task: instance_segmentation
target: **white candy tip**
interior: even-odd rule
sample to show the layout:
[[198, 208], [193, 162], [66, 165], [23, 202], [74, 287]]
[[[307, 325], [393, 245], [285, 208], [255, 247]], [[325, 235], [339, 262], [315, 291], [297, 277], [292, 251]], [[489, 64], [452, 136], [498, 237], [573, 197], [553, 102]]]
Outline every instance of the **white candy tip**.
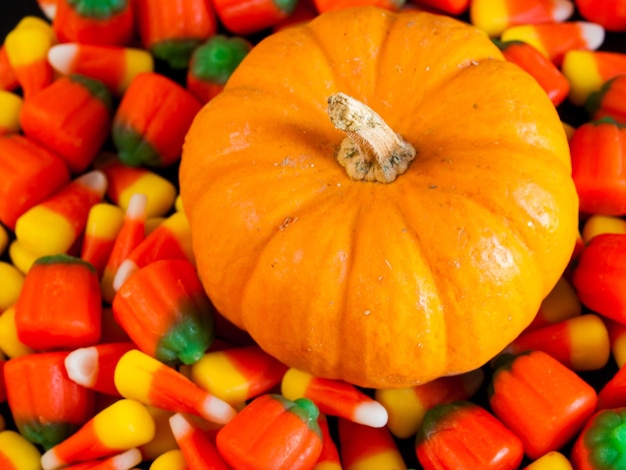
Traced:
[[55, 448], [53, 447], [47, 451], [42, 455], [40, 463], [43, 470], [55, 470], [61, 468], [66, 465], [65, 462], [61, 461], [57, 455]]
[[378, 402], [374, 400], [358, 404], [353, 413], [352, 420], [357, 423], [376, 428], [384, 427], [388, 421], [388, 413], [384, 406]]
[[55, 17], [57, 12], [57, 3], [55, 2], [51, 2], [39, 1], [39, 6], [41, 10], [45, 17], [49, 19], [50, 21], [54, 20]]
[[129, 278], [139, 269], [138, 265], [132, 260], [126, 258], [120, 265], [117, 270], [113, 280], [113, 288], [116, 293], [126, 281]]
[[204, 418], [211, 422], [218, 424], [226, 424], [234, 418], [237, 412], [230, 404], [214, 396], [207, 396], [199, 410], [199, 414]]
[[77, 177], [75, 180], [84, 186], [101, 195], [102, 197], [105, 193], [108, 185], [108, 181], [105, 173], [99, 170], [92, 170]]
[[95, 347], [86, 347], [74, 350], [67, 355], [64, 362], [67, 373], [70, 379], [78, 384], [91, 389], [95, 384], [98, 373], [98, 353]]
[[51, 47], [48, 52], [48, 61], [54, 70], [62, 74], [71, 74], [74, 68], [73, 65], [77, 54], [79, 45], [76, 43], [61, 43], [63, 44], [58, 44]]
[[134, 219], [141, 219], [145, 218], [146, 214], [147, 200], [147, 196], [142, 193], [134, 193], [129, 199], [125, 214], [127, 218]]
[[555, 22], [562, 22], [567, 20], [573, 15], [574, 11], [574, 3], [570, 0], [554, 0], [553, 5], [552, 13], [552, 17]]
[[173, 435], [178, 438], [182, 437], [192, 431], [192, 426], [186, 417], [179, 413], [174, 413], [169, 419], [170, 427]]
[[131, 448], [115, 456], [111, 459], [112, 467], [118, 470], [127, 470], [132, 468], [141, 463], [143, 459], [143, 457], [139, 449], [135, 448]]
[[605, 29], [600, 25], [595, 23], [587, 22], [579, 22], [581, 34], [585, 41], [589, 50], [596, 50], [603, 44], [605, 37]]

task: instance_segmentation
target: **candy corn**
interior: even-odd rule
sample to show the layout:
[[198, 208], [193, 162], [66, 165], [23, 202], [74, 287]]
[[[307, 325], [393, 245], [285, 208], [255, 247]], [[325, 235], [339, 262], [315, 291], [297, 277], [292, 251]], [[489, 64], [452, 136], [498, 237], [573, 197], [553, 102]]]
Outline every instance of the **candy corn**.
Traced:
[[0, 467], [6, 470], [40, 470], [40, 454], [36, 446], [29, 441], [19, 433], [11, 430], [0, 431]]
[[[153, 438], [148, 442], [140, 446], [139, 449], [145, 461], [152, 461], [163, 454], [179, 448], [171, 428], [169, 419], [176, 413], [164, 409], [148, 405], [146, 408], [154, 420], [155, 426], [155, 433]], [[168, 467], [166, 470], [170, 470]]]
[[127, 165], [136, 166], [143, 164], [156, 167], [166, 167], [179, 160], [185, 135], [193, 119], [201, 107], [201, 103], [188, 91], [177, 83], [161, 74], [148, 72], [139, 74], [133, 79], [123, 96], [113, 120], [112, 137], [115, 146], [119, 153], [120, 160]]
[[469, 6], [470, 21], [473, 25], [485, 31], [489, 36], [494, 37], [501, 35], [503, 31], [509, 27], [516, 25], [563, 22], [572, 16], [574, 12], [574, 2], [567, 0], [473, 0]]
[[190, 374], [191, 380], [205, 390], [227, 402], [235, 405], [270, 391], [280, 384], [287, 367], [263, 351], [256, 345], [242, 347], [230, 348], [225, 350], [208, 352], [195, 363], [191, 365]]
[[93, 205], [89, 212], [82, 241], [80, 257], [91, 264], [96, 270], [100, 278], [109, 259], [114, 243], [123, 223], [124, 217], [123, 211], [119, 206], [103, 202]]
[[15, 307], [11, 306], [4, 311], [0, 316], [0, 351], [10, 358], [18, 357], [37, 352], [25, 344], [19, 339], [15, 322]]
[[78, 42], [67, 42], [52, 46], [48, 52], [48, 59], [52, 67], [59, 73], [64, 75], [79, 74], [101, 81], [114, 96], [122, 96], [135, 76], [141, 73], [154, 71], [154, 59], [150, 53], [142, 49], [127, 47], [106, 45], [86, 44]]
[[183, 454], [180, 449], [173, 449], [163, 453], [155, 458], [149, 468], [149, 470], [189, 470]]
[[[112, 106], [110, 92], [100, 81], [81, 75], [62, 76], [23, 104], [20, 113], [20, 123], [23, 133], [43, 146], [50, 149], [63, 158], [72, 174], [82, 173], [89, 167], [109, 135], [112, 117]], [[63, 125], [59, 126], [60, 121]]]
[[46, 350], [81, 347], [95, 344], [99, 341], [101, 332], [101, 296], [96, 271], [90, 264], [78, 258], [63, 254], [40, 257], [26, 274], [23, 286], [16, 304], [16, 314], [15, 319], [18, 336], [23, 343], [34, 349]]
[[245, 35], [257, 32], [270, 27], [287, 17], [294, 11], [298, 2], [293, 0], [286, 0], [282, 1], [272, 0], [261, 0], [249, 5], [248, 8], [241, 8], [240, 3], [235, 0], [214, 0], [213, 4], [215, 11], [221, 22], [231, 33], [239, 35]]
[[136, 448], [132, 448], [115, 455], [101, 459], [92, 460], [64, 467], [64, 470], [129, 470], [142, 462], [142, 456], [140, 451]]
[[299, 398], [294, 401], [289, 400], [282, 396], [273, 394], [265, 394], [255, 399], [217, 433], [216, 443], [220, 453], [226, 462], [234, 468], [254, 468], [258, 470], [303, 470], [312, 468], [319, 457], [322, 447], [322, 437], [317, 420], [320, 412], [310, 399]]
[[584, 223], [582, 231], [582, 236], [585, 243], [587, 243], [595, 236], [604, 233], [609, 233], [626, 234], [626, 220], [620, 217], [615, 216], [591, 215]]
[[569, 21], [558, 23], [544, 23], [531, 25], [527, 24], [508, 27], [502, 32], [500, 39], [505, 42], [517, 40], [525, 42], [533, 46], [558, 65], [562, 63], [564, 56], [568, 51], [577, 50], [597, 50], [604, 41], [605, 35], [604, 28], [594, 23], [579, 21]]
[[230, 468], [224, 461], [214, 444], [205, 432], [180, 413], [176, 413], [170, 419], [170, 426], [177, 442], [190, 469], [197, 470], [229, 470]]
[[364, 425], [375, 427], [381, 427], [386, 425], [388, 418], [387, 410], [378, 402], [368, 396], [353, 385], [343, 381], [315, 377], [310, 374], [290, 367], [283, 377], [281, 384], [281, 391], [284, 397], [293, 400], [299, 397], [303, 397], [311, 399], [323, 414], [342, 417]]
[[590, 313], [570, 318], [554, 324], [523, 333], [505, 348], [506, 352], [514, 354], [531, 350], [540, 350], [547, 353], [569, 368], [575, 371], [596, 370], [600, 369], [606, 365], [610, 356], [610, 343], [608, 331], [603, 321], [599, 316]]
[[577, 316], [582, 313], [582, 306], [578, 298], [575, 290], [567, 278], [561, 277], [557, 282], [553, 288], [544, 299], [541, 304], [538, 312], [531, 324], [526, 327], [524, 332], [532, 331], [539, 328], [557, 323]]
[[63, 441], [46, 451], [41, 458], [41, 464], [44, 470], [54, 470], [75, 463], [111, 456], [136, 447], [148, 442], [154, 435], [154, 423], [151, 416], [143, 405], [137, 401], [129, 399], [119, 399], [89, 420], [74, 433]]
[[53, 194], [21, 215], [16, 222], [15, 231], [17, 239], [21, 242], [25, 249], [41, 255], [62, 253], [66, 253], [78, 239], [85, 227], [90, 209], [95, 204], [101, 201], [106, 189], [106, 178], [103, 173], [96, 170], [81, 175]]
[[417, 433], [422, 424], [425, 412], [436, 405], [470, 399], [482, 384], [484, 380], [484, 373], [480, 368], [470, 372], [456, 376], [442, 377], [420, 385], [405, 388], [376, 390], [375, 397], [385, 408], [389, 415], [387, 428], [395, 436], [401, 438], [407, 438]]
[[0, 290], [0, 314], [16, 302], [19, 296], [24, 280], [24, 276], [16, 267], [9, 263], [0, 260], [0, 283], [3, 287]]
[[77, 42], [89, 44], [98, 44], [123, 46], [130, 43], [134, 39], [135, 27], [134, 11], [131, 0], [118, 0], [114, 2], [94, 2], [87, 0], [56, 0], [57, 2], [55, 14], [52, 23], [53, 28], [60, 42]]
[[170, 364], [192, 364], [198, 361], [210, 346], [214, 336], [214, 326], [213, 307], [206, 295], [193, 265], [185, 260], [162, 260], [151, 263], [137, 271], [124, 282], [116, 293], [112, 306], [116, 321], [120, 324], [139, 349], [163, 362]]
[[403, 470], [407, 468], [397, 445], [389, 431], [386, 427], [375, 428], [341, 418], [338, 421], [338, 438], [342, 465], [344, 470], [373, 470], [385, 468]]
[[47, 449], [65, 440], [91, 418], [94, 412], [95, 393], [71, 381], [65, 372], [64, 361], [68, 353], [63, 351], [43, 353], [35, 353], [13, 358], [6, 362], [4, 370], [8, 403], [15, 423], [20, 433], [30, 441]]
[[571, 50], [564, 55], [561, 70], [568, 80], [570, 84], [570, 89], [569, 100], [576, 105], [584, 105], [590, 94], [601, 89], [602, 85], [615, 76], [626, 73], [626, 54], [619, 52], [601, 51]]
[[0, 180], [0, 221], [10, 229], [14, 229], [17, 219], [30, 208], [41, 202], [69, 183], [70, 175], [66, 165], [59, 156], [31, 140], [19, 134], [0, 135], [0, 174], [4, 175]]
[[131, 198], [124, 214], [121, 226], [113, 241], [108, 258], [105, 263], [102, 272], [100, 283], [104, 300], [111, 304], [113, 300], [117, 289], [114, 285], [114, 279], [118, 269], [121, 264], [127, 257], [145, 238], [145, 228], [147, 199], [145, 195], [140, 193], [136, 193]]
[[619, 369], [626, 363], [626, 325], [622, 323], [606, 318], [605, 321], [609, 334], [612, 356]]
[[573, 467], [567, 457], [561, 453], [556, 451], [551, 451], [540, 457], [522, 469], [525, 470], [572, 470]]
[[131, 350], [123, 355], [118, 362], [114, 374], [115, 386], [122, 396], [135, 399], [145, 404], [162, 408], [169, 411], [195, 414], [215, 423], [224, 424], [232, 420], [236, 414], [236, 410], [225, 402], [201, 389], [180, 373], [157, 360], [138, 350]]
[[[134, 2], [138, 24], [139, 34], [143, 47], [151, 52], [154, 56], [167, 62], [172, 68], [179, 69], [187, 67], [193, 49], [216, 33], [217, 24], [213, 7], [213, 2], [207, 2], [203, 0], [188, 0], [184, 2], [173, 0], [163, 0], [156, 2], [149, 0], [138, 0]], [[240, 10], [247, 10], [247, 8], [240, 8]]]
[[70, 379], [84, 387], [103, 393], [119, 397], [120, 395], [115, 387], [114, 380], [114, 374], [115, 368], [121, 356], [136, 346], [131, 342], [121, 342], [119, 343], [103, 343], [92, 346], [75, 349], [69, 353], [64, 362], [67, 374]]
[[618, 0], [576, 0], [576, 4], [579, 14], [585, 19], [599, 24], [609, 31], [621, 32], [626, 31], [626, 12], [623, 1]]

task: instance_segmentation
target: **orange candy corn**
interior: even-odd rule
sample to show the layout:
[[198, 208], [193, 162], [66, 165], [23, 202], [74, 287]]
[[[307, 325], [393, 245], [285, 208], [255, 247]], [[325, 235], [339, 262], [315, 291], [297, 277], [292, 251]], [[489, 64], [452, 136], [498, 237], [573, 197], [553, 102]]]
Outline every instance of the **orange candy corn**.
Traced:
[[100, 282], [103, 298], [108, 304], [112, 302], [117, 289], [114, 286], [114, 279], [118, 269], [121, 264], [127, 257], [145, 238], [145, 230], [147, 198], [142, 194], [138, 193], [133, 195], [126, 209], [121, 226], [113, 242], [109, 256], [104, 266]]
[[180, 413], [176, 413], [169, 419], [172, 432], [183, 454], [189, 468], [195, 470], [230, 470], [230, 468], [220, 455], [215, 445], [211, 440], [206, 432], [205, 432]]
[[126, 210], [132, 197], [139, 192], [147, 197], [145, 210], [147, 217], [163, 216], [170, 212], [177, 196], [176, 186], [169, 180], [155, 172], [145, 167], [130, 167], [123, 163], [114, 155], [102, 153], [95, 163], [95, 167], [105, 174], [109, 183], [106, 195], [111, 201]]
[[287, 367], [255, 345], [231, 348], [223, 350], [206, 352], [200, 360], [190, 366], [190, 379], [205, 390], [229, 403], [236, 405], [269, 391], [280, 384]]
[[67, 253], [77, 241], [84, 230], [91, 207], [102, 200], [105, 192], [107, 182], [104, 174], [98, 171], [91, 171], [76, 178], [59, 190], [38, 204], [30, 208], [17, 219], [15, 226], [15, 232], [17, 239], [23, 246], [28, 251], [42, 255], [50, 254]]
[[580, 210], [584, 213], [600, 215], [621, 215], [626, 214], [626, 174], [622, 171], [624, 156], [626, 149], [626, 127], [620, 125], [611, 118], [602, 118], [601, 120], [588, 122], [577, 128], [570, 142], [572, 169], [572, 175], [580, 200]]
[[136, 347], [132, 342], [120, 342], [118, 343], [103, 343], [92, 346], [75, 349], [69, 353], [65, 359], [65, 366], [68, 377], [78, 384], [90, 389], [106, 394], [119, 397], [120, 395], [114, 384], [114, 374], [115, 368], [120, 358], [127, 352]]
[[64, 75], [79, 74], [101, 81], [114, 96], [122, 96], [135, 76], [141, 73], [154, 71], [154, 61], [152, 56], [149, 52], [142, 49], [118, 46], [87, 44], [76, 42], [67, 42], [52, 46], [48, 53], [48, 59], [53, 68], [59, 73]]
[[123, 223], [124, 215], [122, 209], [115, 205], [103, 202], [98, 203], [91, 207], [88, 216], [81, 246], [81, 252], [80, 257], [91, 264], [96, 270], [100, 279], [112, 251], [114, 243]]
[[109, 135], [112, 117], [111, 95], [107, 88], [99, 81], [81, 75], [62, 76], [23, 104], [20, 114], [20, 123], [24, 134], [53, 151], [63, 158], [72, 174], [82, 173], [88, 168]]
[[573, 50], [596, 50], [604, 43], [605, 33], [604, 28], [594, 23], [579, 21], [568, 21], [570, 22], [517, 25], [506, 28], [502, 33], [500, 39], [505, 42], [515, 40], [523, 41], [533, 46], [556, 64], [560, 66], [566, 53]]
[[192, 121], [202, 105], [191, 93], [177, 83], [161, 74], [148, 72], [139, 74], [132, 80], [119, 105], [113, 120], [112, 131], [112, 139], [119, 153], [120, 160], [127, 165], [134, 166], [146, 165], [156, 167], [166, 167], [179, 160], [185, 135]]
[[237, 0], [214, 0], [213, 3], [215, 11], [220, 21], [226, 28], [230, 32], [237, 35], [248, 35], [273, 26], [293, 13], [298, 2], [294, 0], [262, 0], [248, 3], [246, 8], [241, 8], [241, 2]]
[[0, 172], [3, 176], [0, 180], [0, 221], [10, 229], [14, 229], [17, 219], [28, 210], [68, 184], [70, 180], [70, 175], [66, 165], [59, 156], [29, 139], [18, 134], [0, 135]]
[[343, 470], [372, 470], [385, 468], [403, 470], [407, 468], [397, 445], [389, 431], [386, 427], [375, 428], [354, 422], [340, 417], [338, 421], [338, 434], [340, 454]]
[[144, 405], [134, 400], [126, 399], [120, 399], [98, 413], [73, 434], [44, 453], [41, 459], [43, 470], [54, 470], [73, 464], [112, 456], [127, 450], [140, 446], [153, 438], [155, 430], [153, 418]]
[[165, 363], [172, 364], [192, 364], [200, 360], [211, 344], [214, 337], [214, 309], [206, 295], [193, 265], [185, 260], [162, 260], [151, 263], [137, 271], [124, 282], [116, 293], [112, 306], [116, 320], [123, 328], [139, 349]]
[[134, 5], [137, 17], [137, 22], [142, 45], [156, 57], [165, 61], [173, 68], [180, 69], [187, 67], [192, 52], [195, 47], [213, 35], [217, 29], [217, 24], [213, 7], [213, 2], [208, 2], [204, 0], [187, 0], [183, 2], [176, 0], [135, 0]]
[[91, 418], [94, 412], [94, 392], [77, 384], [70, 379], [65, 372], [64, 361], [68, 353], [63, 351], [42, 353], [34, 353], [11, 359], [4, 365], [4, 373], [8, 403], [14, 420], [20, 433], [30, 441], [47, 449], [65, 440]]
[[565, 0], [473, 0], [470, 4], [469, 10], [471, 23], [484, 31], [491, 37], [498, 37], [506, 28], [517, 25], [563, 22], [572, 16], [574, 12], [574, 1]]
[[319, 411], [310, 399], [302, 398], [291, 401], [280, 395], [266, 394], [255, 399], [249, 404], [217, 433], [216, 443], [221, 455], [233, 468], [253, 468], [257, 470], [304, 470], [312, 468], [322, 451], [322, 436], [317, 422]]
[[18, 336], [23, 343], [36, 350], [66, 349], [96, 344], [100, 340], [101, 324], [101, 296], [96, 271], [90, 264], [78, 258], [63, 254], [42, 257], [37, 260], [26, 275], [16, 306], [16, 314], [15, 319]]
[[49, 24], [39, 18], [29, 17], [20, 22], [5, 38], [4, 45], [10, 65], [23, 93], [25, 99], [32, 97], [52, 83], [54, 77], [52, 68], [47, 59], [48, 50], [56, 43], [56, 38]]
[[323, 414], [342, 417], [371, 427], [382, 427], [386, 425], [388, 418], [387, 410], [378, 402], [367, 395], [351, 384], [343, 381], [315, 377], [310, 374], [290, 367], [283, 377], [281, 384], [282, 395], [287, 399], [294, 400], [299, 397], [304, 397], [312, 400]]
[[473, 396], [484, 381], [484, 373], [480, 368], [467, 373], [454, 376], [441, 377], [432, 381], [419, 385], [405, 388], [376, 390], [375, 397], [388, 411], [389, 417], [387, 427], [394, 436], [401, 438], [407, 438], [416, 434], [422, 424], [425, 413], [434, 406], [460, 400], [468, 400]]
[[547, 452], [557, 450], [574, 437], [593, 413], [597, 403], [597, 396], [595, 390], [574, 372], [543, 351], [532, 351], [516, 356], [503, 356], [493, 375], [488, 399], [492, 412], [516, 435], [523, 441], [525, 454], [531, 459], [537, 459]]
[[591, 93], [585, 102], [586, 109], [592, 120], [597, 120], [606, 117], [614, 118], [619, 124], [626, 124], [626, 74], [621, 74], [614, 77], [605, 82], [600, 89]]
[[599, 370], [607, 364], [610, 356], [610, 341], [608, 331], [602, 319], [597, 315], [591, 313], [583, 315], [579, 315], [569, 319], [528, 332], [523, 333], [504, 349], [507, 353], [516, 354], [531, 350], [540, 350], [549, 354], [567, 367], [575, 371]]
[[225, 424], [234, 418], [237, 412], [231, 405], [201, 389], [179, 372], [154, 358], [136, 349], [124, 354], [117, 363], [114, 375], [115, 386], [122, 396], [135, 399], [146, 405], [157, 407], [168, 411], [194, 414], [214, 423]]
[[121, 453], [106, 458], [84, 462], [64, 467], [62, 468], [65, 470], [129, 470], [142, 462], [142, 456], [140, 451], [136, 448], [132, 448]]
[[561, 68], [563, 73], [570, 83], [570, 90], [569, 99], [573, 104], [583, 106], [591, 93], [600, 90], [603, 85], [610, 79], [622, 74], [626, 74], [626, 54], [621, 52], [599, 51], [571, 50], [565, 54]]
[[78, 42], [88, 44], [98, 44], [123, 46], [130, 43], [134, 39], [135, 27], [134, 11], [131, 0], [119, 0], [115, 2], [91, 2], [87, 0], [58, 0], [52, 25], [60, 42]]
[[534, 77], [556, 107], [566, 99], [570, 91], [569, 83], [566, 78], [553, 62], [531, 45], [520, 41], [511, 41], [505, 42], [495, 41], [507, 60], [516, 64]]

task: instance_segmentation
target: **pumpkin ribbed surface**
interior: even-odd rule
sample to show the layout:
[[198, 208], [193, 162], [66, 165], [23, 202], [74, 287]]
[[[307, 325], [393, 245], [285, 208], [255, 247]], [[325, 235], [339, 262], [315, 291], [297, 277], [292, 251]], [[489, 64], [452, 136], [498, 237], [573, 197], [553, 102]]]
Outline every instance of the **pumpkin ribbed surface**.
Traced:
[[[578, 201], [573, 183], [567, 139], [556, 111], [546, 94], [531, 77], [503, 58], [497, 47], [481, 31], [451, 18], [418, 12], [394, 13], [374, 8], [357, 8], [325, 13], [307, 25], [294, 27], [267, 37], [250, 52], [232, 76], [223, 92], [201, 109], [187, 135], [180, 170], [181, 197], [190, 222], [198, 270], [208, 295], [222, 315], [250, 333], [262, 348], [286, 364], [323, 377], [340, 378], [365, 387], [384, 388], [406, 386], [479, 367], [505, 347], [531, 320], [569, 261], [577, 234]], [[327, 114], [328, 97], [340, 92], [363, 102], [415, 148], [415, 157], [405, 172], [389, 183], [352, 180], [335, 158], [345, 134], [334, 127]]]

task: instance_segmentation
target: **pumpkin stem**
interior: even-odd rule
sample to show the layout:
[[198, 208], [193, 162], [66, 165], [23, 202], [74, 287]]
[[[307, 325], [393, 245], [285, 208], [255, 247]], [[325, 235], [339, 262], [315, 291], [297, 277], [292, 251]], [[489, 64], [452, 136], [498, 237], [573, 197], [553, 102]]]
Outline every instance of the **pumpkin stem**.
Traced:
[[415, 157], [416, 152], [414, 147], [391, 129], [376, 112], [363, 103], [343, 93], [338, 93], [328, 98], [328, 115], [335, 128], [346, 133], [347, 137], [343, 140], [337, 154], [337, 161], [345, 168], [348, 175], [354, 180], [389, 183], [395, 180], [397, 176], [405, 172], [409, 164]]

